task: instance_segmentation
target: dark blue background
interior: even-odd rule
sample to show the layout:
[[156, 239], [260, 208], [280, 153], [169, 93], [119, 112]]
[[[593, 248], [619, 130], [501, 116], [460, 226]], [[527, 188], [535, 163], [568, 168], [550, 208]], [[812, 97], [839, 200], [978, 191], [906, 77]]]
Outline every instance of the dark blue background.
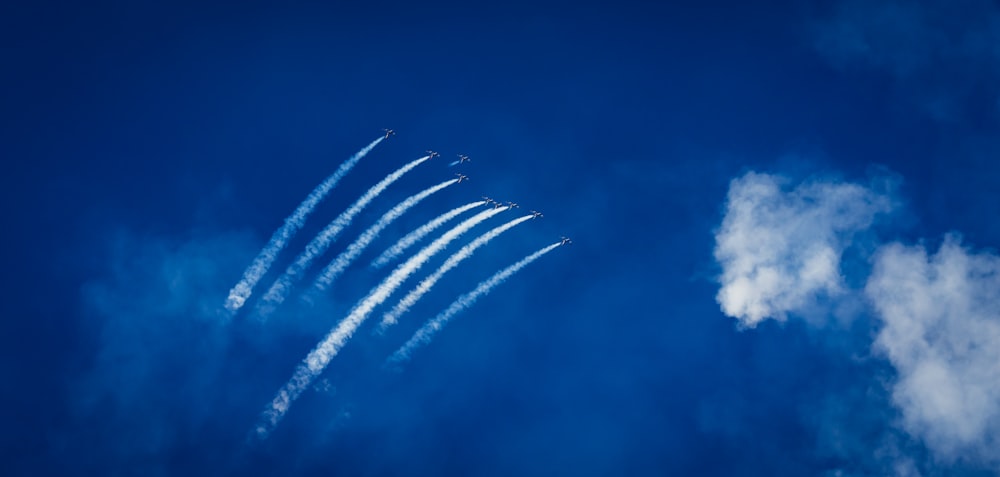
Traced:
[[[729, 181], [748, 170], [862, 180], [874, 175], [897, 174], [903, 211], [878, 231], [886, 238], [932, 238], [954, 229], [982, 247], [998, 243], [997, 199], [995, 71], [978, 71], [973, 60], [928, 53], [925, 65], [906, 71], [828, 52], [824, 26], [850, 16], [837, 2], [710, 2], [569, 3], [421, 4], [126, 2], [0, 6], [3, 72], [0, 99], [5, 282], [3, 346], [3, 474], [141, 475], [334, 473], [346, 475], [818, 475], [837, 468], [864, 475], [887, 471], [872, 447], [889, 440], [934, 472], [923, 447], [891, 427], [896, 416], [882, 385], [892, 369], [867, 355], [872, 323], [862, 318], [851, 327], [817, 331], [795, 321], [742, 332], [718, 310], [712, 246]], [[423, 203], [383, 234], [377, 249], [441, 211], [486, 194], [544, 211], [546, 217], [513, 230], [447, 278], [390, 333], [374, 338], [365, 326], [325, 373], [331, 390], [305, 393], [268, 441], [246, 441], [257, 415], [309, 349], [379, 277], [356, 266], [344, 277], [327, 312], [289, 312], [268, 323], [212, 321], [204, 309], [218, 303], [265, 240], [310, 189], [385, 126], [399, 132], [362, 162], [318, 209], [292, 251], [371, 184], [428, 148], [474, 158], [460, 169], [472, 178]], [[385, 373], [378, 366], [416, 327], [478, 281], [565, 233], [575, 241], [544, 258], [459, 317], [399, 373]], [[341, 246], [396, 201], [456, 172], [432, 161], [386, 192], [338, 242]], [[973, 12], [930, 26], [958, 32], [990, 3], [965, 1]], [[929, 94], [951, 105], [945, 119], [923, 108]], [[885, 55], [917, 45], [888, 42]]]

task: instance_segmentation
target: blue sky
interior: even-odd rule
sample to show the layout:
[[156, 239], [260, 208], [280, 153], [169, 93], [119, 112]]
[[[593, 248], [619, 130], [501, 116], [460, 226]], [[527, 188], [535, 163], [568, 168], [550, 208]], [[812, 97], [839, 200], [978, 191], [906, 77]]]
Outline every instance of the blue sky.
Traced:
[[[7, 221], [2, 380], [8, 419], [2, 440], [4, 475], [344, 474], [349, 475], [993, 475], [1000, 470], [999, 288], [998, 165], [1000, 8], [985, 0], [907, 2], [780, 1], [761, 8], [744, 2], [415, 4], [105, 2], [88, 6], [34, 3], [0, 7], [2, 55], [0, 151], [7, 167], [0, 186]], [[392, 299], [372, 314], [262, 441], [252, 435], [262, 413], [309, 352], [389, 271], [366, 267], [382, 249], [436, 215], [485, 195], [522, 204], [471, 230], [430, 260], [393, 295], [396, 300], [464, 244], [530, 208], [546, 214], [502, 234], [450, 272], [387, 333], [372, 334]], [[227, 294], [272, 234], [313, 188], [388, 126], [398, 132], [362, 159], [318, 205], [250, 297], [257, 300], [316, 233], [383, 177], [432, 148], [443, 154], [401, 177], [359, 213], [309, 273], [314, 274], [398, 201], [462, 172], [471, 179], [433, 194], [388, 226], [325, 296], [310, 306], [291, 299], [266, 318], [222, 312]], [[397, 370], [382, 363], [424, 323], [492, 274], [564, 235], [573, 237], [459, 314]], [[448, 168], [459, 152], [473, 162]], [[457, 220], [417, 245], [429, 244]]]

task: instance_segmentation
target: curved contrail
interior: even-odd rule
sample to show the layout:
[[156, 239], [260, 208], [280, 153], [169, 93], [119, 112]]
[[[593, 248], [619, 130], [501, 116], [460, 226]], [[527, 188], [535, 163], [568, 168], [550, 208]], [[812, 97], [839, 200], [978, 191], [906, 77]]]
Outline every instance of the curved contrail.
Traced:
[[385, 228], [411, 208], [427, 197], [445, 188], [458, 182], [458, 179], [452, 179], [431, 187], [402, 201], [383, 215], [375, 224], [365, 231], [322, 271], [314, 284], [314, 291], [325, 291], [336, 279], [364, 250]]
[[475, 289], [461, 296], [446, 309], [425, 324], [401, 347], [385, 361], [387, 365], [398, 364], [407, 360], [415, 349], [429, 342], [435, 333], [439, 330], [455, 315], [473, 304], [481, 297], [491, 292], [493, 288], [502, 283], [527, 265], [563, 244], [554, 243], [530, 255], [497, 273], [490, 278], [480, 283]]
[[375, 268], [380, 268], [386, 265], [391, 261], [398, 257], [410, 247], [441, 226], [452, 219], [465, 212], [474, 208], [487, 204], [487, 201], [477, 201], [456, 208], [441, 215], [406, 235], [372, 262], [371, 266]]
[[325, 252], [343, 229], [349, 225], [355, 216], [359, 213], [382, 192], [405, 174], [431, 157], [424, 156], [405, 165], [390, 174], [367, 191], [329, 224], [307, 245], [305, 249], [275, 282], [262, 298], [261, 303], [257, 305], [258, 316], [265, 317], [276, 309], [284, 300], [295, 281], [311, 264], [314, 259]]
[[256, 284], [266, 273], [279, 253], [287, 243], [304, 224], [306, 220], [316, 206], [357, 163], [362, 158], [385, 138], [379, 137], [339, 166], [337, 170], [316, 187], [273, 234], [270, 240], [244, 272], [242, 278], [230, 291], [224, 307], [233, 313], [243, 306]]
[[287, 411], [292, 401], [296, 399], [324, 369], [375, 307], [383, 302], [412, 274], [416, 271], [435, 254], [443, 249], [451, 242], [481, 222], [508, 209], [506, 206], [482, 212], [464, 221], [447, 232], [399, 266], [364, 298], [356, 304], [349, 314], [312, 350], [297, 368], [293, 376], [277, 394], [262, 415], [262, 421], [256, 429], [257, 436], [265, 438]]
[[499, 226], [483, 234], [462, 248], [450, 257], [433, 273], [425, 278], [412, 290], [390, 311], [384, 314], [379, 329], [383, 331], [397, 322], [398, 317], [405, 313], [411, 307], [419, 301], [423, 295], [429, 291], [444, 274], [456, 267], [463, 261], [473, 255], [476, 250], [506, 231], [534, 217], [534, 215], [526, 215]]

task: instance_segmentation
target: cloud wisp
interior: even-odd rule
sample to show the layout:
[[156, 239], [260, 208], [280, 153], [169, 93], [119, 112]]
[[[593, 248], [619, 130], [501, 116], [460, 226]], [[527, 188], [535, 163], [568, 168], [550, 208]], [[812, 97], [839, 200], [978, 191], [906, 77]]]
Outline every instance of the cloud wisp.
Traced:
[[240, 280], [230, 291], [225, 304], [225, 308], [233, 313], [242, 307], [251, 294], [253, 289], [259, 281], [266, 273], [280, 252], [303, 225], [316, 206], [359, 161], [385, 138], [379, 137], [340, 165], [338, 169], [315, 188], [299, 206], [285, 220], [283, 225], [274, 232], [270, 240], [255, 258], [244, 272]]
[[406, 250], [443, 225], [458, 216], [470, 210], [487, 204], [487, 201], [477, 201], [456, 208], [444, 213], [404, 236], [372, 262], [371, 267], [376, 268], [381, 268], [402, 255]]
[[317, 346], [313, 349], [296, 369], [293, 376], [277, 394], [262, 414], [262, 419], [255, 431], [260, 438], [266, 438], [285, 414], [292, 403], [326, 367], [375, 307], [382, 303], [411, 275], [419, 269], [432, 257], [446, 247], [453, 241], [480, 223], [508, 209], [508, 206], [484, 211], [458, 224], [396, 268], [393, 272], [356, 304], [348, 315], [337, 324]]
[[472, 291], [462, 295], [447, 308], [425, 324], [401, 347], [388, 358], [386, 362], [387, 366], [397, 365], [409, 359], [415, 349], [429, 342], [438, 331], [455, 315], [472, 305], [480, 298], [488, 294], [497, 286], [501, 284], [523, 268], [563, 244], [559, 241], [539, 250], [495, 274], [491, 277], [477, 285]]
[[354, 218], [358, 214], [387, 188], [408, 172], [429, 159], [428, 155], [408, 163], [390, 174], [369, 189], [350, 206], [323, 229], [306, 247], [304, 251], [286, 269], [285, 273], [275, 281], [262, 298], [256, 309], [258, 317], [265, 318], [277, 308], [284, 300], [295, 282], [309, 267], [314, 260], [325, 252], [343, 229], [350, 225]]
[[753, 327], [767, 318], [785, 320], [788, 314], [805, 312], [821, 297], [836, 296], [844, 290], [839, 260], [853, 235], [869, 227], [877, 214], [888, 212], [891, 208], [890, 198], [861, 185], [816, 181], [804, 183], [789, 189], [786, 178], [751, 172], [731, 182], [724, 219], [715, 236], [714, 256], [723, 269], [719, 279], [721, 286], [716, 298], [724, 313], [739, 320], [742, 326]]
[[321, 292], [326, 290], [347, 267], [351, 264], [384, 229], [410, 209], [429, 196], [458, 182], [458, 179], [452, 179], [428, 188], [402, 201], [380, 217], [376, 223], [366, 230], [324, 269], [314, 283], [314, 291]]
[[397, 322], [398, 318], [405, 313], [415, 304], [449, 271], [457, 267], [460, 263], [474, 254], [477, 249], [482, 247], [503, 233], [520, 224], [532, 219], [534, 215], [527, 215], [513, 220], [494, 228], [478, 237], [451, 256], [434, 272], [426, 277], [388, 312], [385, 313], [379, 326], [379, 331], [384, 331]]

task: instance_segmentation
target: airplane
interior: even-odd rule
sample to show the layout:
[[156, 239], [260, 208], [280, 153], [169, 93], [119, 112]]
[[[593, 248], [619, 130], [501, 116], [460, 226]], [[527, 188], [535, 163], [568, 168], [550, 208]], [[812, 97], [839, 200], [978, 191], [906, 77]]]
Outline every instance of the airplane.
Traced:
[[470, 161], [472, 160], [466, 155], [458, 154], [459, 160], [459, 164]]
[[543, 214], [537, 211], [533, 210], [530, 211], [530, 213], [534, 216], [531, 218], [536, 218], [543, 217]]
[[490, 198], [486, 196], [481, 196], [481, 199], [488, 203], [490, 203], [494, 202], [493, 199]]
[[384, 133], [385, 131], [385, 135], [384, 139], [388, 139], [391, 135], [395, 135], [395, 132], [391, 129], [383, 129]]
[[498, 208], [502, 207], [502, 204], [497, 201], [493, 201], [494, 207], [494, 209], [498, 209]]
[[433, 159], [435, 157], [439, 156], [440, 154], [436, 152], [429, 150], [426, 151], [429, 157], [429, 159]]
[[562, 237], [561, 238], [561, 245], [571, 244], [572, 243], [571, 239], [568, 238], [564, 236]]
[[467, 176], [460, 174], [456, 174], [456, 175], [458, 178], [458, 183], [460, 183], [464, 180], [468, 180], [469, 179], [468, 176]]
[[508, 207], [512, 209], [515, 208], [519, 208], [519, 205], [510, 201], [508, 201], [507, 204]]

